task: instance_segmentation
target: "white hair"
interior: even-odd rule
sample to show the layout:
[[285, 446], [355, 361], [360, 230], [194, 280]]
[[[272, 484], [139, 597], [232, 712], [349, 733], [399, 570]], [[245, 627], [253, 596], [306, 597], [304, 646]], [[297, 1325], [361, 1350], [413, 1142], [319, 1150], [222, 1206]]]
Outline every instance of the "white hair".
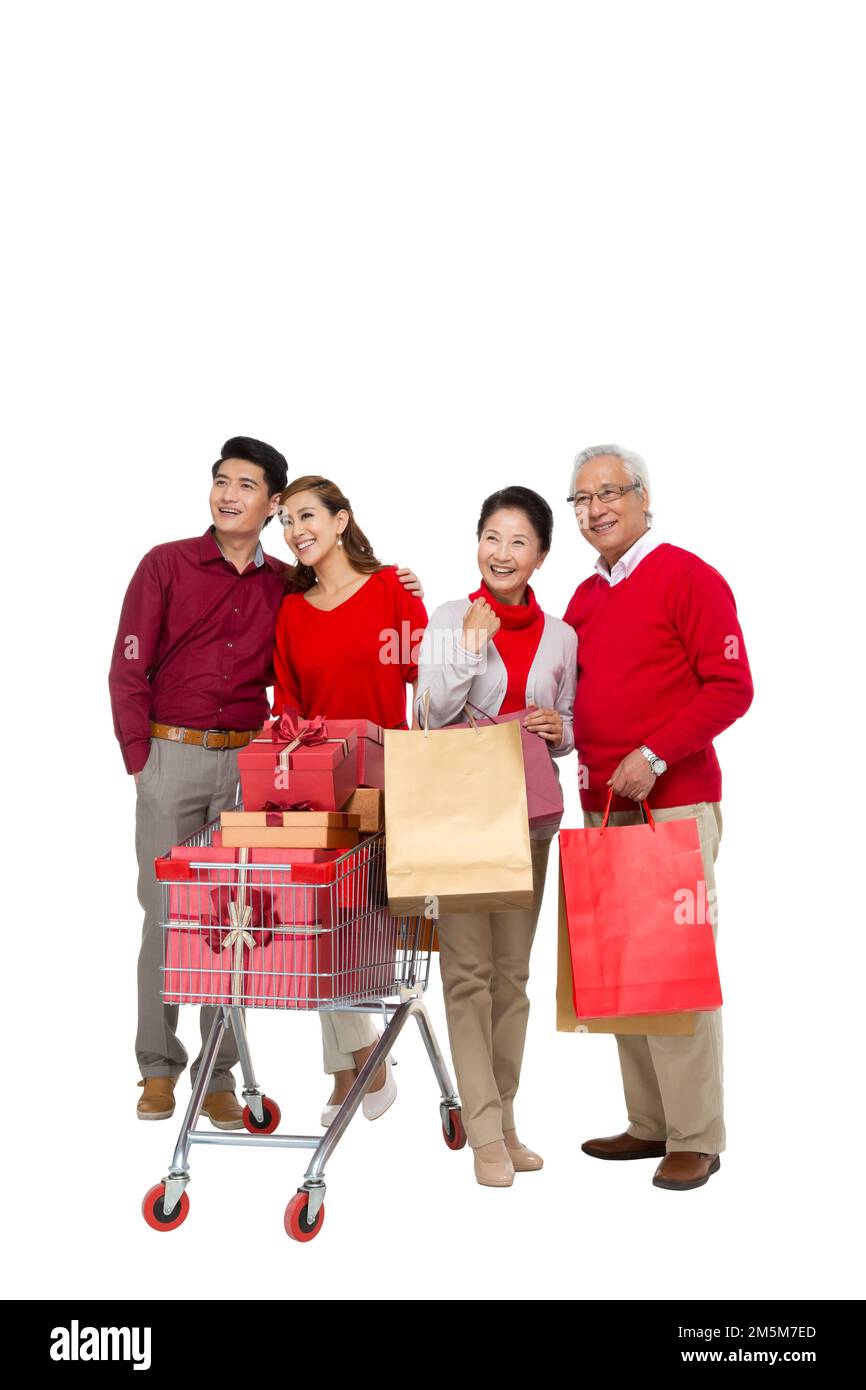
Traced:
[[[636, 452], [622, 448], [615, 443], [586, 447], [575, 456], [572, 472], [569, 493], [574, 494], [577, 477], [581, 468], [593, 458], [610, 455], [620, 459], [631, 481], [637, 484], [645, 498], [649, 498], [650, 481], [648, 467], [644, 459]], [[645, 516], [649, 524], [652, 520], [652, 513], [648, 511]]]

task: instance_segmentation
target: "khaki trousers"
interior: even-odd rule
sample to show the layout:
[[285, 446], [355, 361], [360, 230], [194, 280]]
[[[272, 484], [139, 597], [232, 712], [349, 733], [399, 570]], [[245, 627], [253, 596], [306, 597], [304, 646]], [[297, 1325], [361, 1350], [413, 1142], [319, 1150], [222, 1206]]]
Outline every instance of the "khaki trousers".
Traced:
[[[616, 1036], [631, 1136], [647, 1140], [666, 1141], [667, 1152], [690, 1151], [717, 1154], [726, 1149], [723, 1109], [723, 1048], [721, 1010], [696, 1013], [695, 1036]], [[716, 904], [714, 864], [718, 853], [722, 829], [720, 803], [701, 803], [651, 810], [656, 821], [692, 818], [697, 820], [709, 903]], [[611, 814], [610, 825], [638, 824], [642, 820], [640, 809]], [[584, 812], [586, 827], [600, 826], [603, 816], [598, 812]]]
[[542, 901], [551, 839], [531, 840], [534, 891], [532, 908], [522, 910], [447, 914], [438, 923], [441, 968], [448, 1030], [467, 1136], [473, 1149], [503, 1139], [503, 1131], [515, 1128], [513, 1102], [518, 1088], [530, 1005], [526, 993], [530, 954]]
[[[153, 738], [149, 757], [137, 783], [136, 820], [136, 850], [138, 861], [138, 897], [145, 914], [138, 964], [138, 1024], [135, 1050], [142, 1077], [165, 1076], [177, 1077], [187, 1065], [188, 1055], [177, 1034], [178, 1005], [164, 1005], [160, 996], [164, 951], [161, 924], [161, 890], [154, 873], [154, 859], [236, 803], [238, 783], [237, 750], [207, 750], [201, 746]], [[232, 1030], [224, 1030], [210, 1085], [210, 1092], [233, 1091], [236, 1083], [230, 1068], [239, 1061]], [[200, 1029], [203, 1048], [218, 1010], [210, 1005], [200, 1009]], [[201, 1059], [201, 1048], [190, 1069], [193, 1085]]]

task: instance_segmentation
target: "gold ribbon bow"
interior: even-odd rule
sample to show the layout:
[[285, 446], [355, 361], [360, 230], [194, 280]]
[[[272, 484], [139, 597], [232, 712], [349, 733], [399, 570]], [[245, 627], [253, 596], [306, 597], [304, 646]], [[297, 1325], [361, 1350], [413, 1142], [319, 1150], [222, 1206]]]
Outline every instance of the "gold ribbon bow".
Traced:
[[252, 907], [248, 905], [242, 908], [237, 900], [231, 900], [229, 904], [230, 929], [224, 938], [222, 944], [223, 948], [234, 948], [232, 968], [232, 1004], [238, 1006], [242, 1005], [244, 968], [243, 955], [244, 944], [252, 949], [255, 943], [253, 935], [248, 929], [252, 919]]

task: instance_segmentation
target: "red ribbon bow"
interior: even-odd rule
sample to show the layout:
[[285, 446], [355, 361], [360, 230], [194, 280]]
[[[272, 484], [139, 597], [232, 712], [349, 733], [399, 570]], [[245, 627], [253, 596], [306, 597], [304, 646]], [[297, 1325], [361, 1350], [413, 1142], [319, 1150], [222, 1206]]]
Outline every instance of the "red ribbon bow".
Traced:
[[305, 812], [314, 810], [313, 803], [308, 800], [302, 800], [286, 805], [271, 801], [265, 802], [266, 826], [283, 826], [283, 812]]
[[309, 720], [301, 718], [296, 712], [285, 712], [273, 722], [271, 729], [271, 737], [274, 742], [313, 745], [328, 741], [326, 721], [324, 715], [318, 715]]

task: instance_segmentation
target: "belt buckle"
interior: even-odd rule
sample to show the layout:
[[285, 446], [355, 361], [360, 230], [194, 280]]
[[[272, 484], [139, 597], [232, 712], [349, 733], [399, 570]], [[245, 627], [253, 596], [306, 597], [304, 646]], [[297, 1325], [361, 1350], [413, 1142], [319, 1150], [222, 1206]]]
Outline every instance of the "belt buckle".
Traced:
[[225, 731], [218, 729], [209, 729], [204, 731], [203, 748], [210, 751], [220, 751], [216, 749], [211, 749], [208, 741], [210, 734], [219, 734], [225, 736]]

